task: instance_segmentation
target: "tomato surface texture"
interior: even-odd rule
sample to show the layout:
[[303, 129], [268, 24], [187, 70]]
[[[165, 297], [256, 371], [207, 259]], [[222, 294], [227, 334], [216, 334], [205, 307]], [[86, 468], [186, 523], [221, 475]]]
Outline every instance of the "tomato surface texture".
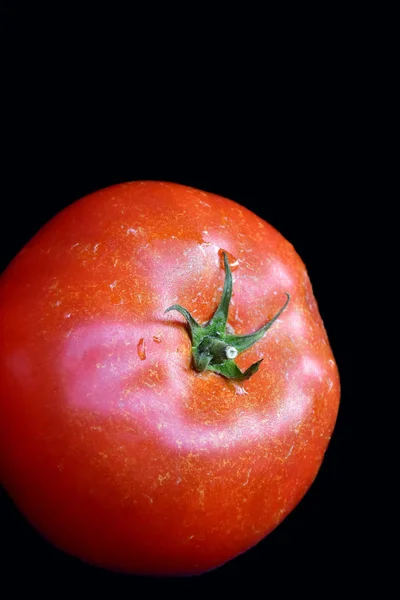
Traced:
[[[0, 480], [22, 513], [46, 538], [65, 551], [95, 565], [124, 572], [165, 575], [197, 574], [215, 568], [251, 547], [275, 528], [302, 498], [316, 476], [335, 425], [340, 396], [338, 372], [304, 264], [288, 241], [265, 221], [231, 200], [176, 184], [146, 181], [117, 185], [86, 196], [58, 214], [22, 249], [0, 278]], [[224, 255], [232, 272], [233, 288], [226, 331], [244, 336], [257, 330], [278, 314], [289, 294], [291, 300], [263, 337], [236, 358], [232, 349], [227, 352], [242, 372], [262, 358], [258, 371], [242, 382], [209, 370], [200, 372], [193, 367], [192, 341], [185, 318], [176, 311], [164, 312], [172, 305], [184, 306], [201, 326], [209, 322], [218, 307], [227, 274]]]

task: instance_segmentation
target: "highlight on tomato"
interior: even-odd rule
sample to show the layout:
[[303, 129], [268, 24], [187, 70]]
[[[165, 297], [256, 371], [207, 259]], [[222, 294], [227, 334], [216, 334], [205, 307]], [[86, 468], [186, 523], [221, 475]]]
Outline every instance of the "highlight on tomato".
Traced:
[[303, 262], [289, 242], [269, 224], [232, 200], [184, 186], [161, 182], [140, 181], [109, 187], [88, 195], [60, 212], [29, 241], [0, 277], [0, 480], [21, 512], [39, 532], [59, 548], [91, 564], [121, 572], [156, 575], [196, 575], [219, 566], [258, 543], [288, 515], [308, 490], [320, 467], [336, 421], [340, 392], [338, 371]]

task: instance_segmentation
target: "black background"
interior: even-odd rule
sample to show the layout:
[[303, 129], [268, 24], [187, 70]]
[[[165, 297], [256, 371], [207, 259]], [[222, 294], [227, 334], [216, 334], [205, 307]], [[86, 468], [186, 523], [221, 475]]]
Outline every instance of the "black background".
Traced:
[[[58, 15], [49, 15], [58, 26], [50, 29], [41, 24], [41, 15], [25, 15], [9, 10], [4, 19], [2, 145], [0, 266], [1, 270], [46, 221], [68, 204], [92, 191], [122, 181], [150, 179], [182, 183], [231, 198], [270, 222], [292, 243], [305, 262], [339, 368], [342, 387], [342, 399], [337, 425], [318, 478], [301, 503], [272, 534], [250, 551], [217, 570], [194, 579], [159, 581], [113, 574], [89, 567], [49, 546], [25, 521], [0, 487], [0, 563], [2, 581], [28, 582], [32, 591], [43, 590], [51, 581], [71, 585], [133, 593], [140, 588], [213, 585], [233, 579], [247, 582], [264, 581], [264, 592], [296, 590], [319, 592], [319, 582], [358, 587], [355, 558], [362, 548], [356, 521], [357, 490], [353, 475], [357, 454], [356, 438], [359, 400], [352, 384], [352, 358], [355, 341], [349, 308], [354, 292], [353, 276], [357, 255], [356, 215], [360, 204], [356, 142], [358, 109], [353, 92], [354, 78], [350, 57], [344, 58], [325, 46], [317, 52], [303, 40], [286, 54], [283, 46], [259, 66], [234, 54], [235, 44], [227, 52], [223, 45], [208, 64], [203, 51], [176, 71], [177, 58], [185, 54], [186, 40], [166, 59], [164, 52], [174, 40], [157, 38], [155, 62], [149, 58], [151, 43], [135, 44], [132, 35], [116, 59], [110, 57], [109, 25], [98, 30], [87, 20], [71, 34]], [[264, 59], [260, 47], [249, 56]], [[213, 78], [208, 65], [216, 67]]]

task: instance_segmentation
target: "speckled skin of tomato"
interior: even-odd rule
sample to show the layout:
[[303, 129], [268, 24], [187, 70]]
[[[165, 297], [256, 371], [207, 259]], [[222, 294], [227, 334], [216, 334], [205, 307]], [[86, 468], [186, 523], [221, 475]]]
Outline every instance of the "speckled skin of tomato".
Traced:
[[[196, 574], [215, 568], [256, 544], [285, 518], [307, 491], [319, 469], [335, 424], [339, 401], [338, 372], [304, 264], [288, 241], [266, 222], [235, 202], [184, 186], [157, 182], [135, 182], [107, 188], [81, 199], [58, 214], [19, 253], [0, 278], [0, 477], [7, 491], [27, 519], [54, 545], [92, 564], [123, 572], [165, 575]], [[207, 322], [216, 310], [225, 279], [221, 251], [226, 251], [234, 278], [228, 325], [238, 334], [251, 333], [266, 323], [281, 307], [287, 293], [291, 294], [288, 307], [262, 339], [235, 360], [241, 369], [264, 357], [258, 372], [239, 384], [210, 371], [195, 372], [191, 360], [191, 342], [183, 316], [164, 310], [175, 302], [187, 307], [199, 323]]]

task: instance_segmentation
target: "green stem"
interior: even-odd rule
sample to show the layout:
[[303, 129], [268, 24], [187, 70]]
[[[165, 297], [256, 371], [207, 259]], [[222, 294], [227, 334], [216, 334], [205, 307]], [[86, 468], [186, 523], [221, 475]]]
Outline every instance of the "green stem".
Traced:
[[165, 312], [176, 310], [184, 316], [188, 324], [192, 341], [192, 352], [194, 368], [200, 372], [210, 370], [232, 380], [241, 381], [248, 379], [257, 371], [262, 360], [258, 361], [242, 372], [233, 360], [236, 356], [249, 348], [261, 339], [286, 308], [290, 300], [290, 295], [286, 293], [287, 298], [284, 304], [275, 316], [261, 328], [252, 334], [238, 336], [226, 333], [226, 327], [232, 291], [232, 275], [227, 257], [224, 252], [225, 281], [221, 299], [218, 307], [210, 321], [204, 326], [199, 325], [188, 310], [177, 304], [167, 308]]

